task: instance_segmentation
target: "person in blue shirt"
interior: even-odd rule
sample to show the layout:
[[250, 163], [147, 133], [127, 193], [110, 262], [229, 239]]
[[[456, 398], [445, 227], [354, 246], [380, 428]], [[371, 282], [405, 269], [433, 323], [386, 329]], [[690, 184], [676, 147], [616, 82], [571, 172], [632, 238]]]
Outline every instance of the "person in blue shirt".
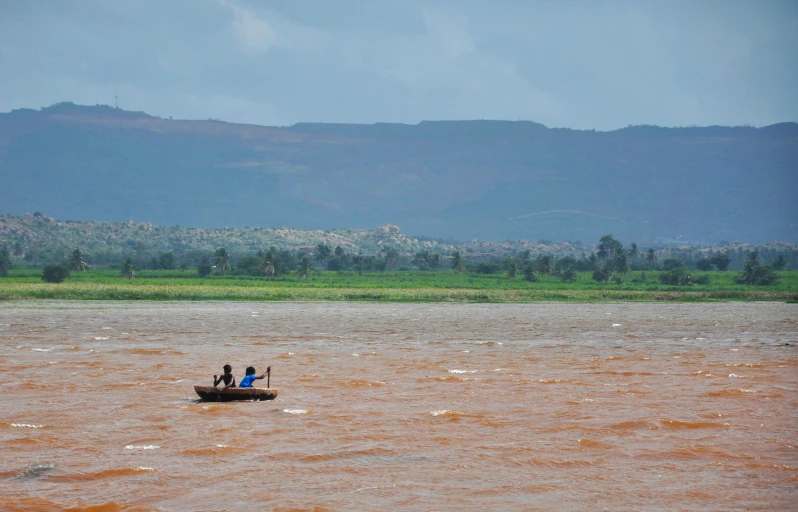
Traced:
[[252, 366], [246, 367], [246, 375], [239, 383], [239, 388], [253, 388], [253, 381], [257, 379], [264, 379], [270, 372], [270, 367], [267, 367], [267, 371], [260, 375], [256, 375], [256, 369]]

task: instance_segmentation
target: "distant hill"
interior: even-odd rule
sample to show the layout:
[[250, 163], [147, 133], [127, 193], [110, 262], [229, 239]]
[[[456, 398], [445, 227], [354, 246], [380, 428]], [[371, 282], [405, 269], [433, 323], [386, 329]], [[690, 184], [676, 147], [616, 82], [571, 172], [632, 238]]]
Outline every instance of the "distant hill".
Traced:
[[569, 240], [590, 243], [607, 233], [644, 245], [675, 239], [701, 242], [798, 240], [798, 123], [783, 123], [762, 128], [742, 127], [668, 128], [642, 126], [607, 132], [553, 129], [531, 122], [481, 121], [423, 122], [417, 125], [387, 124], [362, 125], [300, 124], [289, 127], [269, 127], [209, 121], [170, 120], [101, 106], [89, 107], [63, 103], [37, 111], [23, 109], [0, 115], [0, 213], [17, 215], [39, 211], [59, 219], [148, 222], [157, 225], [217, 228], [255, 226], [312, 229], [370, 228], [388, 223], [401, 226], [403, 233], [456, 240]]

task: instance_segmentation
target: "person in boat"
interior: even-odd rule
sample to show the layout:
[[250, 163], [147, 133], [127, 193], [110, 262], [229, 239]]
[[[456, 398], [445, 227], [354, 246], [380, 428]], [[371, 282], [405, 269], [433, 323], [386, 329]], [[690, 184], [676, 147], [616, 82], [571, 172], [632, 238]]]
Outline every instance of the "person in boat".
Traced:
[[256, 369], [252, 366], [246, 367], [246, 375], [239, 384], [239, 388], [252, 388], [254, 380], [259, 379], [264, 379], [270, 372], [270, 365], [264, 373], [260, 375], [256, 375]]
[[214, 387], [217, 387], [222, 381], [226, 385], [221, 389], [222, 391], [229, 388], [236, 388], [236, 383], [235, 378], [232, 373], [232, 369], [231, 365], [227, 364], [223, 366], [224, 374], [220, 376], [214, 375]]

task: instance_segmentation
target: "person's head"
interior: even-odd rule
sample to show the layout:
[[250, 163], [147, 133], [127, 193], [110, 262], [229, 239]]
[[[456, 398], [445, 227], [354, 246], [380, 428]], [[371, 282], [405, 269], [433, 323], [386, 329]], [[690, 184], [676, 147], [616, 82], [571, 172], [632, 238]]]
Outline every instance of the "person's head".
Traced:
[[252, 375], [256, 374], [256, 369], [252, 366], [250, 366], [246, 368], [246, 375]]
[[224, 369], [225, 374], [230, 374], [232, 370], [232, 369], [231, 365], [227, 364], [223, 366], [223, 371]]

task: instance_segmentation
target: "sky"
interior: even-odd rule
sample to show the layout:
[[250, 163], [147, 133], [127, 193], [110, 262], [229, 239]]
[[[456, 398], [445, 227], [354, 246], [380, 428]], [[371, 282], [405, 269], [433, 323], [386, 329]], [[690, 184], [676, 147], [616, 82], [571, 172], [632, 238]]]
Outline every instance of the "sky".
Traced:
[[0, 113], [19, 108], [39, 108], [63, 101], [89, 105], [118, 103], [120, 108], [180, 119], [220, 119], [224, 121], [283, 126], [301, 122], [361, 123], [477, 119], [530, 120], [552, 127], [609, 130], [640, 124], [668, 126], [747, 125], [761, 126], [798, 119], [798, 0], [556, 0], [27, 0], [0, 2]]

